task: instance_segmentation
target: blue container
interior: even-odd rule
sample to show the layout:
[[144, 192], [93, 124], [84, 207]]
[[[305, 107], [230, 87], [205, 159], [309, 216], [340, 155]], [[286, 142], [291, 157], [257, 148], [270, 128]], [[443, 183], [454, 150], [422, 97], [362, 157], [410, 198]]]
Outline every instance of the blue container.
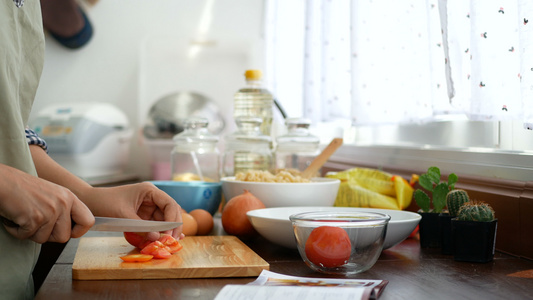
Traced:
[[217, 211], [221, 202], [222, 186], [220, 182], [185, 181], [149, 181], [173, 198], [185, 211], [189, 212], [195, 209], [203, 209], [214, 215]]

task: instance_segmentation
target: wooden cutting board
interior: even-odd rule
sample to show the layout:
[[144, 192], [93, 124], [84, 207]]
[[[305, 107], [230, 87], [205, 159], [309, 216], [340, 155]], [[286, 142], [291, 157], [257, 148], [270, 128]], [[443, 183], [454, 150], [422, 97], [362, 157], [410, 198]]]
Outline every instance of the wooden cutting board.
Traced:
[[147, 262], [123, 262], [119, 257], [128, 254], [139, 253], [137, 249], [129, 244], [123, 237], [81, 237], [72, 268], [72, 278], [78, 280], [146, 279], [199, 278], [234, 277], [251, 277], [258, 276], [263, 269], [269, 270], [269, 264], [236, 237], [232, 236], [190, 236], [180, 241], [184, 248], [167, 259], [153, 259]]

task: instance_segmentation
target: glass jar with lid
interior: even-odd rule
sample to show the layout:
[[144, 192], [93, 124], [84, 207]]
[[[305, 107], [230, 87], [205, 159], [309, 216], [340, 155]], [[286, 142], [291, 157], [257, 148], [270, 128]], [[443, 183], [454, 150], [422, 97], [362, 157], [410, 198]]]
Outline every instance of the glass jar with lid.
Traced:
[[296, 171], [296, 173], [301, 172], [307, 168], [316, 156], [320, 154], [319, 144], [320, 142], [319, 138], [309, 133], [309, 128], [312, 122], [308, 119], [302, 118], [290, 118], [285, 121], [287, 129], [287, 133], [276, 138], [277, 145], [275, 152], [275, 164], [276, 170]]
[[189, 118], [184, 121], [184, 131], [174, 136], [173, 140], [175, 145], [171, 153], [171, 159], [172, 179], [176, 181], [219, 181], [220, 175], [220, 154], [218, 150], [217, 145], [219, 138], [208, 131], [208, 120], [205, 118]]
[[263, 121], [261, 118], [255, 117], [242, 116], [236, 118], [235, 122], [238, 128], [235, 132], [227, 136], [225, 140], [225, 151], [223, 157], [222, 170], [223, 176], [233, 176], [240, 172], [244, 173], [250, 170], [272, 171], [273, 165], [273, 157], [271, 149], [271, 138], [261, 132], [260, 127]]

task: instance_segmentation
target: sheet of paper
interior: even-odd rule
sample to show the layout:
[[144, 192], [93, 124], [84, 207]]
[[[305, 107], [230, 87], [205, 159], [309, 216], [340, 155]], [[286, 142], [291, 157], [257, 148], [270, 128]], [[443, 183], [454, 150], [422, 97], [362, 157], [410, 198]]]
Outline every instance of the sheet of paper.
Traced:
[[370, 280], [348, 279], [297, 277], [280, 274], [265, 270], [263, 270], [256, 280], [246, 285], [226, 285], [219, 293], [215, 299], [217, 300], [250, 299], [258, 300], [267, 299], [304, 299], [320, 300], [333, 299], [337, 300], [348, 299], [376, 299], [388, 282], [384, 280]]
[[287, 286], [264, 286], [242, 285], [226, 285], [220, 292], [214, 300], [233, 300], [238, 299], [242, 300], [247, 299], [259, 300], [278, 299], [295, 299], [318, 300], [329, 300], [333, 299], [338, 300], [369, 299], [369, 297], [365, 296], [365, 288], [317, 287]]

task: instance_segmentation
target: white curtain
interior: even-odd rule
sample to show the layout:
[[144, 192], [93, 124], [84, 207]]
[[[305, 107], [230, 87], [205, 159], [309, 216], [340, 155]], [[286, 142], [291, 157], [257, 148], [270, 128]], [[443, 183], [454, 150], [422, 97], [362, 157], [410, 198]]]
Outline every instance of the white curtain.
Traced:
[[355, 125], [417, 123], [441, 119], [447, 116], [462, 114], [473, 120], [523, 120], [527, 127], [533, 123], [533, 28], [533, 0], [404, 0], [400, 1], [386, 0], [317, 0], [299, 1], [267, 0], [266, 36], [268, 76], [278, 100], [292, 112], [310, 118], [316, 123], [338, 119], [350, 119]]

